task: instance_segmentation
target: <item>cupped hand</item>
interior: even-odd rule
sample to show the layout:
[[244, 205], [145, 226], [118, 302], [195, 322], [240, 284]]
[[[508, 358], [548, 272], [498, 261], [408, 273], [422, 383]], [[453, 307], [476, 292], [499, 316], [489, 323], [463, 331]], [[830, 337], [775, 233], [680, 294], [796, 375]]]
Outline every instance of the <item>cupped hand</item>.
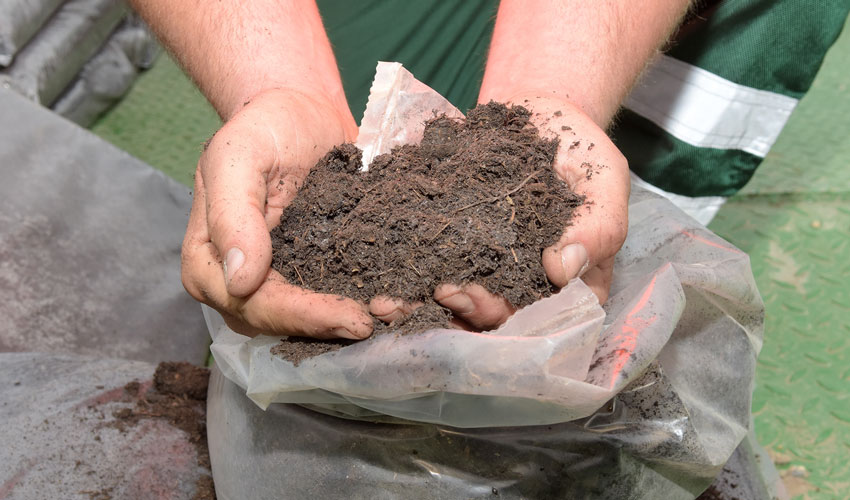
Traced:
[[251, 336], [261, 333], [329, 338], [365, 339], [372, 331], [372, 321], [365, 306], [349, 298], [317, 293], [292, 285], [270, 267], [272, 255], [270, 229], [277, 225], [284, 208], [291, 202], [312, 166], [330, 147], [356, 139], [357, 127], [347, 110], [342, 112], [325, 99], [292, 90], [270, 90], [257, 95], [229, 120], [213, 137], [201, 156], [195, 176], [195, 193], [188, 226], [182, 249], [182, 279], [185, 288], [194, 298], [218, 310], [232, 330]]
[[[619, 251], [627, 235], [630, 181], [627, 161], [602, 129], [582, 111], [568, 101], [554, 97], [541, 97], [537, 94], [513, 97], [510, 102], [527, 107], [532, 113], [532, 121], [544, 137], [558, 137], [559, 146], [554, 166], [557, 175], [575, 192], [585, 197], [585, 204], [578, 209], [573, 220], [569, 222], [558, 242], [542, 251], [542, 264], [549, 280], [557, 287], [564, 287], [572, 278], [581, 277], [602, 303], [606, 302], [611, 284], [615, 254]], [[447, 284], [436, 288], [434, 295], [435, 300], [453, 311], [458, 326], [476, 330], [488, 330], [500, 326], [516, 309], [504, 299], [475, 284], [459, 285]], [[383, 300], [376, 305], [385, 313], [392, 304]]]

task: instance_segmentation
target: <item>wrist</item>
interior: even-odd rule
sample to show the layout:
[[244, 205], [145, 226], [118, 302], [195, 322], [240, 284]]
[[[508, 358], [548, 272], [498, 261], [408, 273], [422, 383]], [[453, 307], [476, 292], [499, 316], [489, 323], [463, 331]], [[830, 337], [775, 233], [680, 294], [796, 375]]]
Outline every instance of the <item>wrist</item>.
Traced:
[[605, 106], [597, 100], [570, 92], [564, 89], [539, 87], [521, 87], [502, 86], [493, 84], [493, 85], [482, 86], [478, 101], [480, 103], [485, 103], [491, 100], [498, 102], [509, 103], [526, 107], [533, 111], [534, 103], [540, 101], [545, 101], [552, 105], [557, 103], [574, 108], [586, 116], [604, 130], [608, 127], [618, 107]]
[[324, 126], [334, 128], [339, 125], [343, 133], [345, 142], [352, 142], [357, 138], [358, 128], [343, 93], [336, 95], [314, 89], [280, 86], [282, 87], [265, 88], [252, 95], [241, 98], [230, 116], [236, 115], [245, 107], [253, 104], [265, 106], [272, 102], [274, 107], [283, 104], [289, 110], [300, 109], [300, 117], [304, 120], [313, 120], [318, 119], [324, 122]]

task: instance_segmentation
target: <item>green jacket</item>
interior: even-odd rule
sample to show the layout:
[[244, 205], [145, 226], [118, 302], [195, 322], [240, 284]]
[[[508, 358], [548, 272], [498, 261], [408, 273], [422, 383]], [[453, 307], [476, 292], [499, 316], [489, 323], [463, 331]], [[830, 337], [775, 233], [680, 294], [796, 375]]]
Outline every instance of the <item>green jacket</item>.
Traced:
[[[820, 0], [812, 3], [800, 0], [728, 0], [711, 3], [691, 18], [668, 52], [652, 65], [627, 100], [611, 135], [626, 156], [632, 170], [642, 178], [667, 191], [690, 196], [729, 196], [745, 185], [775, 140], [796, 104], [810, 87], [828, 49], [839, 35], [850, 8], [850, 0]], [[347, 96], [355, 117], [362, 116], [377, 60], [401, 62], [419, 79], [441, 93], [462, 110], [475, 106], [498, 2], [494, 0], [422, 0], [414, 2], [406, 0], [321, 0], [317, 1], [335, 52]]]

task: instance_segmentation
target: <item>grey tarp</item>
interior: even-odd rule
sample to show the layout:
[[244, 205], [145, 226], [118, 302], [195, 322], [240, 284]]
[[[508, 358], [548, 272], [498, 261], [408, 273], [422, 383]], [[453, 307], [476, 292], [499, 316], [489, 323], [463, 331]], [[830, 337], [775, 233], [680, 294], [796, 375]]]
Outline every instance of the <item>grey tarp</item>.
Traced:
[[26, 96], [44, 105], [50, 105], [77, 75], [83, 66], [99, 49], [127, 11], [125, 3], [117, 0], [69, 0], [60, 7], [47, 23], [16, 56], [11, 66], [0, 71], [0, 83], [7, 85]]
[[50, 16], [62, 2], [62, 0], [4, 0], [0, 5], [0, 67], [7, 66], [11, 63], [15, 55], [32, 37], [40, 29]]
[[[132, 425], [115, 419], [116, 412], [132, 407], [150, 384], [155, 367], [145, 362], [38, 353], [0, 353], [0, 421], [4, 425], [0, 434], [0, 496], [4, 500], [67, 499], [87, 500], [108, 498], [141, 500], [190, 499], [196, 492], [196, 482], [210, 471], [198, 465], [197, 451], [188, 434], [170, 425], [164, 419], [144, 419]], [[124, 385], [137, 379], [141, 383], [135, 394], [125, 390]]]
[[208, 337], [199, 306], [184, 292], [180, 280], [179, 255], [191, 200], [190, 190], [66, 120], [8, 90], [0, 89], [0, 278], [0, 351], [68, 352], [153, 362], [164, 360], [184, 360], [202, 364], [207, 353]]
[[140, 20], [132, 17], [124, 21], [109, 38], [104, 46], [91, 60], [86, 63], [81, 72], [51, 107], [54, 111], [86, 128], [94, 122], [98, 116], [125, 95], [138, 75], [139, 69], [150, 67], [159, 52], [159, 47], [154, 36]]

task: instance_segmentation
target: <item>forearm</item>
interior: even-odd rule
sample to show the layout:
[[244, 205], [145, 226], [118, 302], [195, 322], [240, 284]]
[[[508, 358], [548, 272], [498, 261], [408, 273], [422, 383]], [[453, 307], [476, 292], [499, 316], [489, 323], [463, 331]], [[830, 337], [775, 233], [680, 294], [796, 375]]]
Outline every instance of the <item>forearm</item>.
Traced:
[[176, 56], [184, 68], [196, 82], [225, 121], [255, 95], [269, 89], [284, 88], [329, 100], [347, 122], [354, 123], [347, 105], [334, 56], [314, 0], [253, 0], [245, 2], [218, 1], [130, 0], [134, 7], [156, 31], [162, 41]]
[[501, 0], [479, 100], [485, 102], [491, 99], [505, 101], [530, 91], [571, 101], [603, 128], [607, 126], [640, 73], [673, 31], [687, 10], [690, 0], [653, 0], [642, 2], [611, 0], [586, 1], [582, 0]]

